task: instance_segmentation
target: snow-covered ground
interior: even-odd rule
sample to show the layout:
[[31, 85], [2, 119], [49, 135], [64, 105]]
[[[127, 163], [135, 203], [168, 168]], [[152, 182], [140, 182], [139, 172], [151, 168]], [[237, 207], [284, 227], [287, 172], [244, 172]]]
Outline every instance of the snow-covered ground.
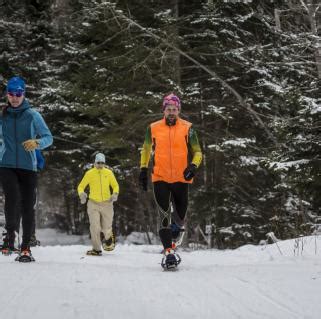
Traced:
[[[235, 250], [226, 250], [180, 251], [182, 262], [177, 272], [165, 272], [160, 269], [160, 246], [132, 245], [118, 245], [113, 252], [104, 253], [102, 257], [84, 256], [90, 244], [84, 239], [86, 245], [43, 246], [32, 249], [37, 262], [29, 264], [14, 262], [14, 256], [0, 256], [0, 318], [7, 319], [89, 319], [93, 318], [108, 319], [156, 319], [173, 318], [230, 319], [234, 318], [303, 319], [321, 318], [321, 237], [305, 237], [296, 243], [290, 240], [267, 246], [245, 246]], [[75, 242], [76, 238], [46, 232], [38, 235], [45, 245], [45, 236], [49, 242], [60, 236], [64, 245], [69, 238]]]

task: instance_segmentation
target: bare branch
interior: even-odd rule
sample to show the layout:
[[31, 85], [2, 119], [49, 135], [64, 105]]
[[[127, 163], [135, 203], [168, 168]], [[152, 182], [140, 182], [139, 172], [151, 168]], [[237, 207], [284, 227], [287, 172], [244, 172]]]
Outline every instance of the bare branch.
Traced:
[[307, 12], [308, 13], [309, 13], [309, 9], [305, 2], [302, 0], [300, 0], [300, 2], [302, 6]]

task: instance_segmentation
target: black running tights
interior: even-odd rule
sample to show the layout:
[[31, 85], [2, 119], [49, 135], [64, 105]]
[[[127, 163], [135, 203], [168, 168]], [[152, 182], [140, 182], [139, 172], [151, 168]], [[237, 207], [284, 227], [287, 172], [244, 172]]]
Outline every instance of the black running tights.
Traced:
[[22, 246], [28, 246], [31, 236], [34, 217], [34, 211], [33, 207], [34, 203], [34, 196], [37, 183], [37, 173], [30, 170], [11, 168], [2, 168], [0, 170], [0, 178], [5, 198], [5, 210], [6, 228], [8, 233], [14, 232], [16, 228], [17, 217], [21, 209], [23, 235], [22, 238]]

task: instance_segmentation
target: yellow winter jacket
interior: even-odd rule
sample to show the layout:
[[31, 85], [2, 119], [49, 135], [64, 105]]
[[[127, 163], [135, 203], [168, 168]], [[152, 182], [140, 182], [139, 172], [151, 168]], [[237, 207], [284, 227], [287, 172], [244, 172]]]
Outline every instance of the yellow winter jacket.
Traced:
[[98, 169], [95, 167], [86, 172], [83, 178], [78, 186], [78, 193], [79, 195], [84, 192], [86, 187], [89, 186], [90, 191], [89, 195], [89, 199], [90, 199], [96, 202], [101, 202], [109, 200], [111, 196], [110, 187], [111, 187], [114, 193], [119, 193], [119, 186], [117, 181], [113, 173], [110, 169], [106, 168]]

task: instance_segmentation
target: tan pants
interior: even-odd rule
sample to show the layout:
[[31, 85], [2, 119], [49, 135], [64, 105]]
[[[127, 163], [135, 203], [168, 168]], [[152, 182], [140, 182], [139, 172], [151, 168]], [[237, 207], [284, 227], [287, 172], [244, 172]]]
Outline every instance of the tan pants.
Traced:
[[89, 218], [91, 239], [92, 245], [94, 250], [101, 251], [101, 241], [100, 234], [102, 231], [106, 239], [110, 238], [112, 234], [112, 224], [114, 212], [113, 209], [113, 203], [105, 201], [100, 203], [90, 200], [88, 202], [87, 210]]

